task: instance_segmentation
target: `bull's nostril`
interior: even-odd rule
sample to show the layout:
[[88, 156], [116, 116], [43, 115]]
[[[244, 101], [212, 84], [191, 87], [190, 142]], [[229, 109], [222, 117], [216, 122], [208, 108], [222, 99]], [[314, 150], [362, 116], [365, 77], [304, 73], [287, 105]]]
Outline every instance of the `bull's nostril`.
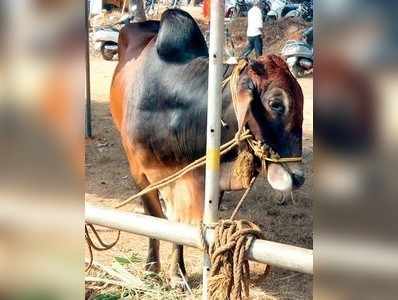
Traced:
[[293, 182], [293, 186], [296, 188], [300, 187], [304, 184], [305, 180], [305, 177], [302, 175], [293, 174], [292, 177]]

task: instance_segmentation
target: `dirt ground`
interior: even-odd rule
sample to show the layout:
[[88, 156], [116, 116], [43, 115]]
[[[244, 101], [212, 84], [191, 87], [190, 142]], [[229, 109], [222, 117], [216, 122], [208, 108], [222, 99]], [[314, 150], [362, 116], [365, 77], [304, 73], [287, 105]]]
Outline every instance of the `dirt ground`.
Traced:
[[[113, 124], [109, 108], [109, 90], [112, 77], [117, 61], [106, 61], [94, 55], [91, 59], [91, 83], [93, 126], [94, 139], [86, 141], [86, 201], [102, 207], [111, 207], [130, 196], [138, 191], [133, 182], [129, 172], [127, 160], [121, 146], [119, 135]], [[304, 115], [304, 161], [306, 173], [306, 181], [303, 187], [294, 193], [295, 203], [289, 198], [283, 205], [278, 202], [281, 195], [271, 190], [263, 178], [258, 180], [240, 211], [240, 217], [253, 221], [261, 227], [268, 240], [275, 241], [312, 249], [313, 245], [312, 185], [313, 177], [312, 165], [313, 157], [313, 114], [313, 83], [312, 76], [298, 80], [305, 96]], [[269, 277], [263, 279], [264, 265], [251, 262], [252, 280], [251, 295], [253, 299], [312, 299], [312, 276], [288, 271], [272, 267]], [[96, 261], [106, 265], [110, 265], [114, 257], [132, 251], [145, 259], [147, 248], [147, 238], [126, 233], [122, 233], [119, 243], [112, 249], [108, 251], [94, 254]], [[188, 282], [192, 288], [200, 288], [202, 252], [191, 248], [184, 248], [185, 260], [189, 277]], [[230, 216], [242, 192], [225, 193], [223, 201], [221, 216]], [[161, 260], [163, 264], [163, 270], [167, 268], [171, 247], [171, 243], [161, 242]], [[127, 211], [143, 213], [142, 204], [137, 201], [123, 208]], [[111, 241], [116, 237], [116, 231], [104, 230], [100, 232], [106, 241]], [[139, 267], [143, 268], [144, 263], [140, 263]]]

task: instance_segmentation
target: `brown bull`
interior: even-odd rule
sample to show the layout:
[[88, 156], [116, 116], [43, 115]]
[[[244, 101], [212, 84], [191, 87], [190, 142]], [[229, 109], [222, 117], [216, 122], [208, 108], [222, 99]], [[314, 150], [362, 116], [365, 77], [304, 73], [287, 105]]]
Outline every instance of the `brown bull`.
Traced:
[[[175, 9], [164, 12], [160, 22], [147, 22], [127, 25], [120, 34], [120, 44], [119, 63], [116, 69], [111, 90], [111, 110], [116, 125], [120, 132], [132, 175], [138, 187], [142, 189], [150, 184], [166, 177], [181, 169], [194, 160], [204, 155], [206, 151], [206, 128], [208, 65], [208, 50], [202, 35], [197, 25], [190, 15], [180, 10]], [[239, 76], [238, 90], [237, 117], [234, 110], [229, 88], [224, 88], [222, 103], [223, 110], [222, 119], [227, 125], [222, 128], [222, 142], [232, 139], [240, 126], [245, 126], [250, 129], [256, 139], [268, 145], [282, 157], [301, 157], [302, 150], [303, 95], [300, 87], [283, 60], [275, 55], [270, 55], [248, 63]], [[196, 224], [201, 221], [203, 213], [204, 191], [204, 168], [199, 168], [187, 174], [172, 184], [142, 197], [146, 213], [156, 217], [165, 217], [159, 198], [159, 193], [165, 201], [168, 218], [174, 221]], [[299, 187], [304, 181], [304, 175], [299, 163], [277, 164], [263, 164], [257, 157], [254, 162], [253, 173], [266, 172], [268, 180], [273, 188], [283, 190]], [[220, 187], [221, 191], [241, 189], [245, 186], [233, 170], [239, 152], [237, 149], [222, 157]], [[148, 265], [151, 270], [158, 271], [160, 267], [159, 256], [159, 241], [150, 238], [148, 258]], [[173, 258], [171, 266], [171, 276], [176, 278], [179, 268], [185, 273], [182, 245], [175, 245], [173, 249]], [[233, 67], [225, 66], [225, 79], [232, 73]], [[248, 148], [244, 143], [240, 149]]]

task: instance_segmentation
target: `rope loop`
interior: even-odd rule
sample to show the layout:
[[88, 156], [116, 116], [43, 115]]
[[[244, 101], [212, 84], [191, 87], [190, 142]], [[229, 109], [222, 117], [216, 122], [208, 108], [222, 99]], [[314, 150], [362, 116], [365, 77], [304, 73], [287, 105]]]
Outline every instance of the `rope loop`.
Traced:
[[[92, 224], [86, 223], [85, 226], [85, 239], [88, 247], [90, 259], [87, 267], [85, 271], [87, 272], [91, 269], [93, 262], [93, 252], [92, 248], [98, 251], [104, 251], [108, 250], [112, 248], [116, 245], [119, 240], [120, 236], [120, 231], [118, 231], [118, 234], [116, 240], [110, 244], [106, 244], [101, 238], [94, 226]], [[96, 245], [91, 236], [88, 229], [89, 227], [94, 234], [94, 235], [97, 241], [100, 245]]]
[[209, 276], [209, 291], [210, 299], [221, 299], [240, 300], [249, 298], [249, 288], [250, 272], [249, 263], [245, 255], [255, 238], [263, 238], [263, 234], [257, 225], [247, 220], [220, 220], [215, 227], [215, 243], [210, 247], [209, 252], [211, 264], [211, 268]]

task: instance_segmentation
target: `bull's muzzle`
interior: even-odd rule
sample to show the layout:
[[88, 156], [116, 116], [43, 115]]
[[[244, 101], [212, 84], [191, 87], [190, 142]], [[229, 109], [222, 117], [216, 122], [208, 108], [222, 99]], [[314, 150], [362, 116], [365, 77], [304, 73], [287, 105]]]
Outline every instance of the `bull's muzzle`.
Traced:
[[305, 180], [305, 174], [304, 170], [303, 165], [302, 163], [291, 163], [286, 165], [289, 173], [290, 174], [292, 179], [292, 183], [293, 189], [297, 189], [301, 187], [304, 184]]
[[267, 177], [268, 181], [272, 187], [276, 190], [283, 191], [283, 192], [290, 191], [293, 189], [297, 189], [303, 185], [305, 180], [304, 172], [303, 167], [301, 163], [286, 163], [282, 164], [270, 163], [267, 168]]

